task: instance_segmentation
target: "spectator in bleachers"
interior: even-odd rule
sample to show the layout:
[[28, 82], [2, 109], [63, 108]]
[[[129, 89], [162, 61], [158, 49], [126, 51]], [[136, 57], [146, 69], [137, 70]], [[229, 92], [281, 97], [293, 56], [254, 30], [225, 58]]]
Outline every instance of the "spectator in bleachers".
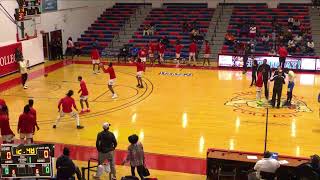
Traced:
[[82, 179], [81, 177], [81, 173], [80, 169], [76, 166], [70, 158], [70, 151], [69, 149], [65, 147], [63, 150], [63, 155], [59, 156], [56, 162], [57, 175], [57, 179], [60, 180], [66, 180], [73, 179], [74, 174], [76, 174], [78, 179]]
[[274, 48], [272, 48], [268, 54], [268, 55], [273, 56], [277, 55], [277, 54]]
[[262, 39], [261, 39], [263, 44], [265, 48], [268, 48], [269, 47], [270, 37], [269, 38], [268, 34], [264, 34], [262, 37]]
[[251, 39], [249, 42], [250, 48], [250, 52], [251, 54], [255, 53], [256, 46], [257, 42], [255, 39]]
[[250, 26], [249, 32], [249, 36], [251, 39], [255, 39], [257, 31], [257, 29], [255, 25], [254, 24]]
[[299, 30], [301, 24], [299, 19], [297, 18], [296, 18], [293, 23], [293, 29], [295, 30]]
[[292, 31], [291, 29], [287, 29], [284, 34], [284, 43], [286, 43], [293, 38]]
[[306, 52], [306, 53], [311, 54], [309, 53], [314, 53], [314, 43], [312, 39], [309, 39], [307, 43]]
[[298, 33], [293, 39], [295, 42], [296, 46], [301, 46], [303, 38], [301, 35], [301, 33]]
[[153, 36], [156, 29], [155, 23], [153, 22], [151, 22], [150, 25], [149, 31], [149, 35]]
[[291, 28], [293, 27], [294, 19], [293, 17], [289, 17], [288, 20], [288, 27]]
[[298, 175], [298, 179], [309, 180], [309, 179], [312, 180], [319, 179], [320, 177], [320, 157], [317, 155], [312, 155], [310, 158], [309, 162], [305, 163], [302, 164], [297, 167]]
[[149, 25], [145, 24], [144, 27], [143, 32], [143, 36], [148, 35], [149, 35], [149, 29], [150, 29]]
[[230, 46], [233, 46], [235, 42], [235, 38], [232, 33], [230, 33], [228, 32], [225, 36], [226, 44]]
[[248, 179], [251, 180], [257, 180], [261, 179], [261, 175], [260, 177], [261, 172], [272, 173], [274, 174], [279, 167], [280, 167], [280, 163], [276, 160], [272, 158], [272, 154], [268, 151], [267, 150], [264, 154], [264, 158], [260, 160], [255, 164], [254, 169], [256, 171], [250, 174], [249, 173]]
[[295, 53], [296, 49], [296, 44], [294, 40], [292, 39], [288, 41], [288, 47], [287, 45], [288, 49], [288, 52], [291, 53]]

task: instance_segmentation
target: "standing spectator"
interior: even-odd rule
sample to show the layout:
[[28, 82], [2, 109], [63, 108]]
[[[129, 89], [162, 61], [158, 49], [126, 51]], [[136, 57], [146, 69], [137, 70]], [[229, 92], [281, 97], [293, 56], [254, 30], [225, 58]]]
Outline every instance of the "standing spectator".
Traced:
[[[74, 93], [73, 90], [69, 90], [65, 97], [61, 99], [60, 100], [58, 106], [58, 110], [59, 114], [54, 125], [53, 124], [53, 128], [57, 128], [56, 127], [58, 123], [61, 119], [63, 117], [67, 114], [69, 115], [76, 120], [77, 128], [78, 129], [83, 129], [84, 127], [80, 125], [80, 120], [77, 107], [76, 106], [75, 101], [72, 97]], [[73, 108], [77, 111], [72, 111], [74, 110], [71, 108]], [[61, 108], [62, 106], [62, 110]]]
[[145, 23], [143, 30], [143, 36], [148, 35], [149, 35], [149, 25], [146, 25]]
[[281, 100], [282, 90], [283, 84], [285, 84], [285, 76], [280, 66], [279, 66], [277, 71], [275, 72], [273, 77], [272, 77], [270, 81], [274, 81], [274, 84], [272, 98], [271, 102], [273, 108], [276, 104], [278, 109], [279, 107], [280, 109], [280, 104]]
[[288, 27], [291, 28], [293, 27], [294, 19], [293, 17], [289, 17], [288, 20]]
[[149, 35], [153, 36], [155, 31], [155, 24], [154, 22], [150, 23], [149, 34]]
[[25, 60], [24, 58], [20, 59], [17, 60], [19, 64], [21, 76], [21, 80], [23, 88], [25, 89], [29, 88], [28, 87], [26, 83], [28, 79], [28, 72], [29, 64], [29, 60]]
[[58, 46], [56, 38], [55, 40], [54, 38], [51, 42], [51, 60], [56, 60], [57, 58], [57, 49], [58, 51], [57, 47], [58, 49], [57, 45]]
[[285, 61], [288, 54], [288, 52], [286, 48], [284, 47], [286, 46], [281, 46], [278, 51], [279, 57], [279, 65], [283, 70], [285, 66]]
[[135, 168], [137, 168], [138, 175], [139, 175], [141, 180], [144, 180], [143, 172], [145, 167], [145, 158], [144, 154], [143, 145], [138, 141], [139, 139], [139, 137], [135, 134], [128, 137], [128, 141], [131, 143], [128, 148], [128, 151], [126, 159], [122, 162], [123, 165], [128, 162], [130, 162], [131, 170], [131, 175], [134, 176], [135, 176]]
[[262, 42], [265, 48], [269, 48], [269, 43], [270, 39], [268, 35], [266, 34], [265, 33], [262, 37]]
[[[257, 60], [253, 59], [252, 70], [252, 79], [250, 87], [251, 87], [256, 84], [257, 72], [258, 68], [258, 64]], [[261, 86], [262, 88], [262, 85]]]
[[103, 124], [103, 131], [102, 131], [99, 133], [98, 133], [96, 141], [96, 146], [98, 153], [98, 157], [99, 165], [102, 165], [107, 159], [110, 164], [112, 179], [112, 180], [116, 180], [116, 173], [115, 164], [114, 151], [117, 146], [117, 141], [113, 133], [109, 131], [109, 129], [111, 125], [107, 122]]
[[203, 66], [205, 66], [205, 62], [207, 61], [208, 62], [208, 66], [210, 66], [210, 60], [209, 59], [211, 51], [209, 42], [206, 40], [205, 41], [205, 50], [204, 57]]
[[15, 134], [13, 132], [10, 127], [8, 111], [8, 107], [4, 104], [3, 106], [3, 103], [0, 107], [0, 125], [2, 141], [3, 144], [10, 144], [14, 142], [13, 137], [14, 139]]
[[296, 45], [295, 41], [291, 39], [291, 40], [288, 41], [288, 52], [290, 53], [294, 53], [296, 49]]
[[74, 45], [73, 41], [71, 37], [69, 37], [66, 44], [67, 44], [66, 55], [67, 56], [71, 56], [72, 60], [74, 57]]
[[299, 19], [297, 18], [296, 18], [293, 23], [293, 30], [299, 30], [301, 24]]
[[[37, 127], [37, 131], [41, 130], [40, 129], [37, 123], [37, 113], [35, 109], [33, 108], [34, 102], [34, 100], [33, 99], [29, 99], [28, 104], [30, 108], [30, 114], [32, 115], [33, 121], [35, 124], [36, 129]], [[32, 131], [35, 132], [35, 129]]]
[[269, 95], [268, 82], [271, 76], [271, 70], [270, 65], [267, 64], [267, 59], [264, 59], [262, 64], [258, 67], [258, 72], [262, 72], [263, 77], [263, 81], [265, 92], [264, 90], [265, 94], [265, 98], [268, 100], [269, 99]]
[[63, 51], [61, 38], [58, 38], [57, 41], [57, 59], [61, 60], [64, 59], [63, 56]]
[[30, 113], [30, 109], [29, 105], [25, 105], [23, 113], [19, 116], [18, 126], [17, 131], [19, 135], [20, 133], [20, 138], [21, 142], [24, 142], [24, 144], [30, 144], [32, 143], [33, 135], [35, 128], [35, 124], [34, 119]]
[[251, 174], [249, 174], [249, 178], [247, 179], [252, 180], [261, 179], [260, 173], [263, 172], [269, 173], [273, 173], [273, 175], [280, 166], [280, 163], [276, 160], [272, 158], [272, 154], [268, 151], [267, 150], [264, 154], [264, 158], [258, 161], [257, 162], [254, 167], [255, 172]]
[[309, 39], [307, 43], [306, 52], [309, 53], [314, 53], [314, 43], [312, 39]]
[[249, 36], [251, 39], [255, 39], [257, 31], [257, 29], [255, 25], [251, 25], [250, 28], [249, 32]]
[[81, 54], [81, 47], [79, 42], [76, 42], [75, 45], [75, 54], [78, 58]]
[[191, 64], [191, 60], [193, 60], [193, 63], [196, 63], [196, 58], [197, 46], [194, 40], [190, 45], [189, 48], [189, 64]]
[[81, 180], [81, 173], [80, 169], [76, 166], [70, 158], [70, 150], [64, 146], [63, 153], [60, 157], [58, 157], [56, 162], [57, 176], [57, 180], [68, 180], [73, 179], [75, 173], [78, 179], [79, 180]]

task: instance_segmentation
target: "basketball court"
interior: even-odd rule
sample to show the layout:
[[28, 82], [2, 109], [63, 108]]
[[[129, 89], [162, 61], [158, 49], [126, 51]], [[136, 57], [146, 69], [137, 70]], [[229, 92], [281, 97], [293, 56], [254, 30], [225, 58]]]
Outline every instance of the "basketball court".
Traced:
[[[35, 108], [38, 112], [38, 123], [41, 131], [36, 132], [34, 139], [39, 142], [66, 144], [73, 146], [90, 148], [94, 151], [97, 132], [102, 131], [102, 124], [107, 121], [112, 124], [111, 129], [117, 137], [119, 150], [126, 150], [129, 143], [126, 137], [135, 133], [139, 136], [149, 157], [158, 158], [159, 162], [151, 162], [151, 169], [159, 176], [166, 180], [172, 175], [171, 171], [175, 171], [175, 177], [183, 179], [204, 179], [206, 152], [208, 148], [216, 148], [263, 153], [266, 123], [266, 113], [267, 105], [257, 106], [255, 99], [255, 87], [249, 87], [251, 80], [251, 72], [243, 75], [241, 71], [222, 69], [183, 68], [163, 67], [147, 67], [143, 80], [145, 88], [141, 89], [136, 87], [136, 67], [131, 65], [114, 66], [117, 77], [115, 90], [119, 97], [113, 100], [107, 86], [108, 74], [102, 74], [94, 75], [89, 61], [76, 61], [74, 62], [50, 62], [36, 67], [30, 71], [29, 89], [24, 90], [19, 83], [19, 74], [12, 75], [1, 79], [1, 97], [5, 99], [9, 107], [11, 128], [16, 130], [18, 117], [29, 98], [33, 98], [35, 102]], [[294, 96], [292, 108], [269, 109], [268, 140], [267, 149], [285, 155], [305, 157], [320, 152], [316, 142], [320, 132], [319, 107], [317, 100], [320, 76], [312, 74], [298, 74], [295, 80], [296, 85], [293, 91]], [[82, 75], [88, 86], [91, 112], [80, 116], [81, 124], [86, 127], [81, 130], [76, 129], [76, 124], [74, 120], [68, 117], [62, 119], [56, 130], [52, 126], [58, 114], [57, 104], [60, 98], [64, 97], [67, 91], [72, 88], [76, 93], [79, 89], [79, 83], [76, 78]], [[190, 164], [185, 169], [160, 163], [162, 158], [173, 158], [178, 161], [189, 162], [198, 161], [198, 164]], [[120, 176], [131, 173], [128, 167], [118, 167]], [[85, 158], [78, 154], [79, 165], [85, 165]], [[282, 96], [284, 102], [286, 99], [286, 85], [284, 85]], [[75, 93], [74, 97], [80, 110], [79, 96]], [[43, 75], [48, 73], [47, 78]], [[199, 167], [199, 163], [204, 166]]]

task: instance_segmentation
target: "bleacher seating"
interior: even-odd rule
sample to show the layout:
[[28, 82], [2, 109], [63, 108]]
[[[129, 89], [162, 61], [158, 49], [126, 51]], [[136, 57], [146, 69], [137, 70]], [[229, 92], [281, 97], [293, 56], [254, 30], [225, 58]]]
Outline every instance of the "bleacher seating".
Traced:
[[[150, 41], [154, 42], [163, 37], [163, 36], [167, 36], [170, 42], [168, 47], [166, 47], [165, 57], [175, 57], [175, 51], [174, 47], [176, 39], [179, 39], [181, 43], [184, 47], [181, 55], [184, 57], [188, 56], [188, 49], [191, 42], [190, 38], [190, 34], [187, 32], [182, 32], [182, 23], [186, 21], [190, 23], [193, 21], [197, 22], [201, 32], [205, 35], [209, 26], [212, 17], [215, 9], [208, 8], [207, 4], [195, 3], [190, 4], [184, 3], [172, 3], [168, 4], [164, 4], [164, 8], [153, 9], [147, 17], [144, 22], [134, 34], [131, 40], [129, 40], [130, 45], [140, 47], [146, 46]], [[151, 22], [155, 23], [155, 34], [152, 36], [143, 36], [143, 28], [145, 24], [153, 23]], [[201, 42], [199, 42], [198, 47], [201, 47]]]
[[[240, 27], [243, 22], [247, 21], [251, 21], [256, 24], [257, 29], [257, 33], [263, 34], [267, 33], [270, 37], [273, 29], [272, 21], [274, 17], [278, 20], [277, 21], [281, 26], [286, 27], [288, 23], [287, 22], [289, 17], [299, 18], [300, 22], [306, 28], [304, 29], [310, 30], [310, 19], [309, 14], [308, 5], [304, 4], [279, 4], [278, 8], [270, 8], [265, 4], [235, 4], [234, 7], [233, 13], [231, 17], [227, 31], [234, 34], [237, 40], [241, 42], [246, 42], [251, 39], [248, 37], [239, 37]], [[258, 38], [257, 44], [255, 50], [255, 54], [267, 54], [269, 50], [266, 48]], [[233, 53], [233, 47], [228, 45], [225, 43], [221, 50], [222, 53]], [[297, 31], [293, 30], [293, 36], [297, 35]], [[309, 33], [308, 38], [312, 38]], [[295, 54], [299, 55], [299, 51]]]
[[81, 51], [85, 54], [88, 54], [92, 48], [92, 45], [95, 40], [99, 41], [98, 48], [101, 50], [108, 46], [111, 41], [115, 35], [117, 35], [128, 19], [133, 15], [135, 11], [141, 4], [135, 3], [117, 3], [111, 8], [106, 10], [81, 36], [78, 40], [79, 44], [83, 47]]

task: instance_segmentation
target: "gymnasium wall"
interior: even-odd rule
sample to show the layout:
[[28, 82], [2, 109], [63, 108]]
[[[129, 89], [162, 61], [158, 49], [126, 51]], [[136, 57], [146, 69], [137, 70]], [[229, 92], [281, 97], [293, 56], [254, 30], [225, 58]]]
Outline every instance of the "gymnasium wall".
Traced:
[[[16, 25], [8, 19], [1, 7], [0, 14], [0, 46], [5, 45], [16, 42], [16, 34], [17, 30], [16, 29]], [[14, 11], [18, 6], [16, 1], [14, 0], [2, 0], [0, 2], [3, 6], [9, 13], [13, 18], [14, 16]]]

